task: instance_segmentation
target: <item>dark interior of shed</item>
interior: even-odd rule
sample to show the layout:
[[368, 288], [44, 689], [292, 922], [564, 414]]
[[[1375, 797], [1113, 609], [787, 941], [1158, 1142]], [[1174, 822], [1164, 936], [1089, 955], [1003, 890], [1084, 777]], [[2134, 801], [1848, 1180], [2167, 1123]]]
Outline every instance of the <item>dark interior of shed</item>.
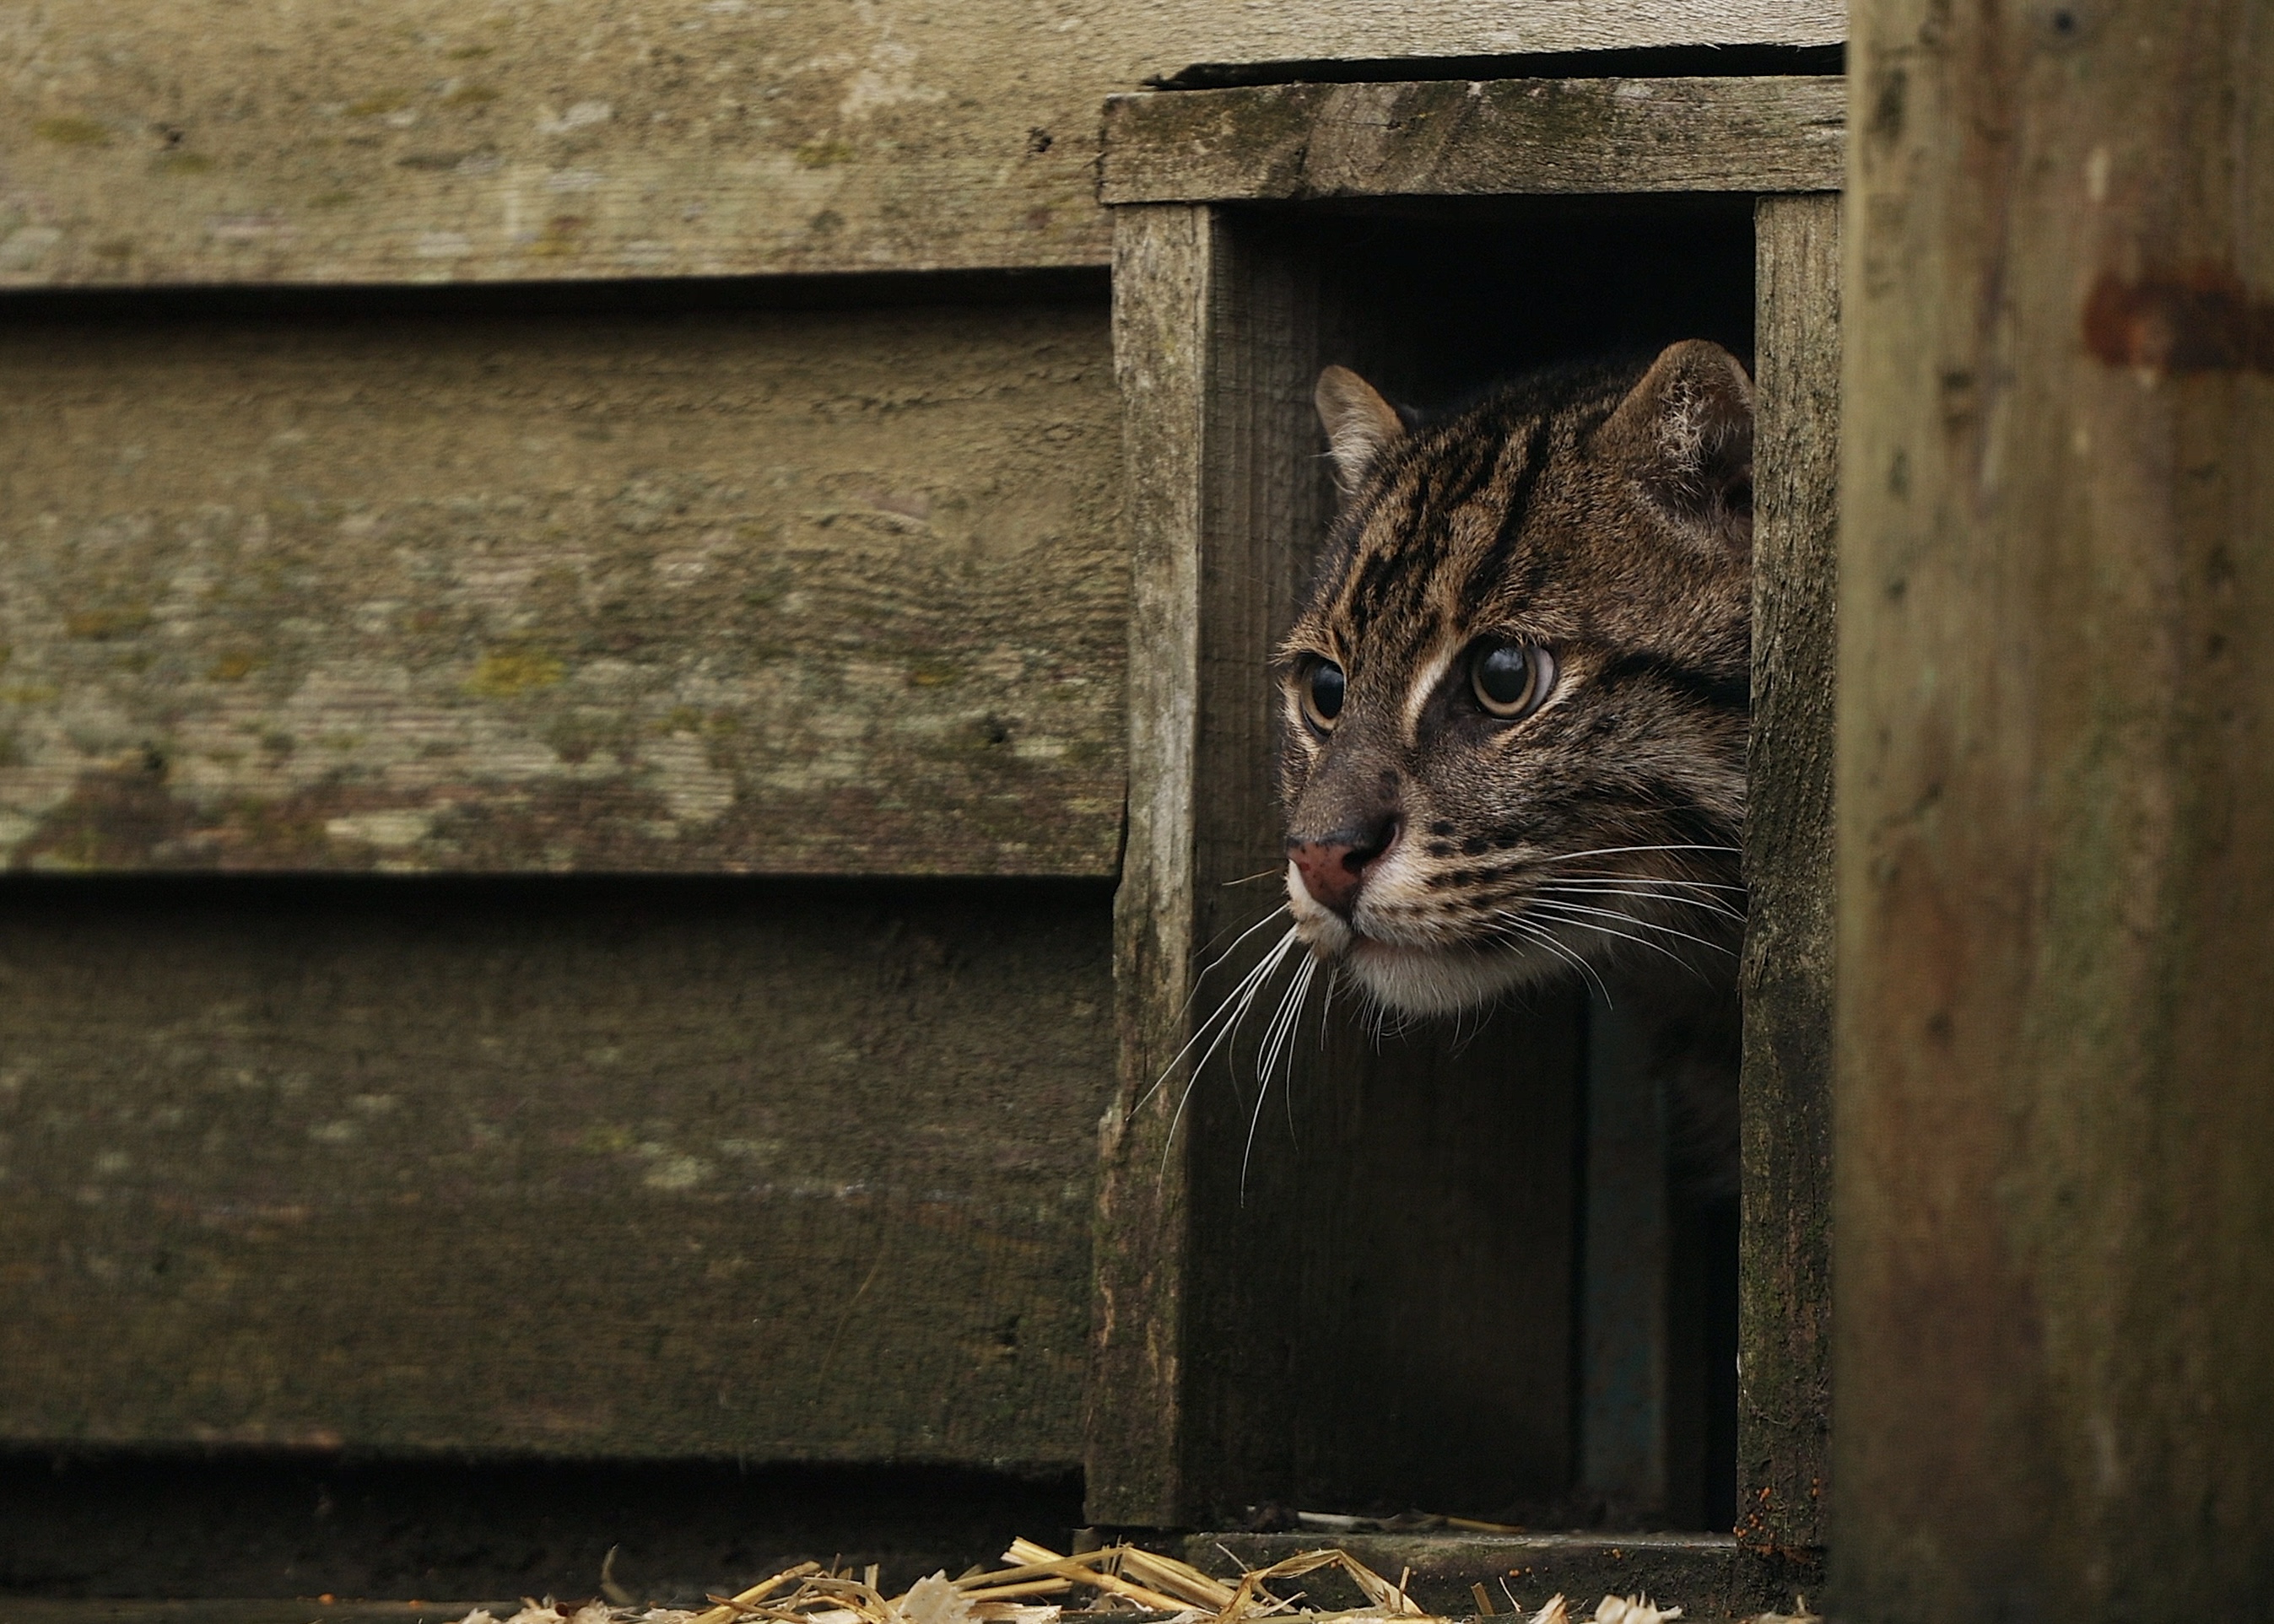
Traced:
[[[1193, 1350], [1218, 1409], [1209, 1429], [1238, 1462], [1216, 1474], [1223, 1515], [1271, 1524], [1294, 1512], [1433, 1513], [1534, 1527], [1728, 1530], [1736, 1495], [1736, 1215], [1734, 1203], [1693, 1199], [1669, 1169], [1664, 1110], [1626, 1018], [1572, 990], [1510, 1001], [1482, 1020], [1386, 1026], [1344, 998], [1329, 1014], [1315, 990], [1294, 1034], [1291, 1072], [1261, 1093], [1257, 1077], [1285, 972], [1192, 1100], [1201, 1298], [1224, 1304]], [[1751, 198], [1673, 196], [1284, 207], [1239, 215], [1240, 249], [1287, 267], [1288, 307], [1266, 311], [1318, 365], [1351, 365], [1399, 405], [1439, 414], [1528, 369], [1579, 359], [1649, 355], [1677, 338], [1711, 337], [1751, 364], [1754, 268]], [[1266, 914], [1276, 880], [1260, 880], [1217, 907], [1222, 941]], [[1330, 511], [1322, 463], [1314, 511]]]

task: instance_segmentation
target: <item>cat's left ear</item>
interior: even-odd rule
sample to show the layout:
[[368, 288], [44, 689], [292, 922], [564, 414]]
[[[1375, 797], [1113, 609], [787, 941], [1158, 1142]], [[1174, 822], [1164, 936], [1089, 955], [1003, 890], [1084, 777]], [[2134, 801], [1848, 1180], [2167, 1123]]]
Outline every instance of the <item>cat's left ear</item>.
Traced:
[[1404, 433], [1406, 428], [1397, 411], [1357, 373], [1340, 365], [1329, 365], [1321, 372], [1314, 393], [1314, 405], [1328, 438], [1337, 485], [1345, 498], [1357, 488], [1367, 469], [1380, 452]]
[[1753, 389], [1743, 365], [1728, 351], [1708, 341], [1679, 342], [1663, 351], [1602, 426], [1600, 442], [1632, 469], [1647, 494], [1681, 527], [1749, 551], [1752, 529]]

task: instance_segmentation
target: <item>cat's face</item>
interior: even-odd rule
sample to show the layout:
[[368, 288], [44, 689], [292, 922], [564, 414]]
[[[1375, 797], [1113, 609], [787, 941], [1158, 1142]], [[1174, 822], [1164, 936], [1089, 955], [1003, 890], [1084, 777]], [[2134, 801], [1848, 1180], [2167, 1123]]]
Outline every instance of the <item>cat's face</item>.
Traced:
[[1282, 649], [1283, 795], [1288, 816], [1288, 893], [1300, 940], [1390, 1007], [1423, 1014], [1473, 1007], [1510, 987], [1655, 955], [1690, 959], [1734, 944], [1748, 706], [1751, 390], [1740, 365], [1716, 345], [1675, 344], [1643, 372], [1562, 372], [1530, 380], [1444, 425], [1413, 432], [1355, 373], [1329, 368], [1317, 396], [1346, 496], [1313, 597]]

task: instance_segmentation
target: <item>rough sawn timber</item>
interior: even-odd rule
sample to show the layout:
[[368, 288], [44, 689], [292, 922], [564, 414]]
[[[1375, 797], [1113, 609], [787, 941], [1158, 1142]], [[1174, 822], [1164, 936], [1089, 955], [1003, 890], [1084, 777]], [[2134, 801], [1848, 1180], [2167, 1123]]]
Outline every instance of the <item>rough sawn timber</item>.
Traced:
[[1836, 1282], [1833, 1591], [1843, 1617], [1899, 1624], [1952, 1619], [2182, 1620], [2215, 1613], [2274, 1581], [2274, 27], [2256, 0], [2120, 0], [2060, 9], [1864, 0], [1856, 5], [1858, 116], [1845, 258], [1838, 742]]
[[544, 280], [1105, 264], [1111, 229], [1095, 194], [1096, 109], [1103, 99], [1192, 64], [1467, 56], [1675, 45], [1832, 45], [1845, 36], [1843, 8], [1823, 0], [1721, 0], [1675, 7], [1638, 0], [1464, 0], [1418, 7], [1344, 0], [1229, 7], [1218, 0], [896, 0], [620, 4], [615, 0], [384, 0], [309, 12], [207, 0], [122, 7], [109, 0], [55, 0], [15, 11], [0, 38], [10, 95], [0, 109], [0, 284]]
[[1744, 863], [1750, 898], [1742, 970], [1745, 1041], [1741, 1095], [1743, 1211], [1740, 1229], [1739, 1539], [1771, 1568], [1790, 1564], [1803, 1589], [1822, 1558], [1830, 1426], [1832, 853], [1839, 390], [1840, 197], [1820, 194], [1764, 198], [1757, 206], [1757, 425], [1751, 724]]
[[1119, 844], [1126, 568], [1118, 544], [1118, 447], [1104, 309], [1094, 304], [505, 314], [490, 308], [173, 320], [25, 320], [0, 337], [6, 464], [0, 468], [0, 867], [1112, 874]]
[[1096, 1252], [1097, 1306], [1088, 1429], [1089, 1515], [1102, 1523], [1197, 1522], [1227, 1462], [1223, 1439], [1248, 1440], [1216, 1410], [1237, 1405], [1240, 1376], [1209, 1391], [1207, 1379], [1224, 1373], [1204, 1342], [1226, 1325], [1205, 1266], [1231, 1249], [1197, 1244], [1202, 1122], [1181, 1110], [1193, 1074], [1185, 1043], [1222, 978], [1194, 987], [1213, 944], [1227, 946], [1270, 902], [1236, 882], [1277, 868], [1273, 725], [1261, 679], [1273, 642], [1291, 616], [1297, 539], [1315, 525], [1316, 465], [1299, 453], [1314, 313], [1284, 264], [1258, 255], [1217, 210], [1171, 205], [1118, 211], [1114, 347], [1124, 404], [1132, 570], [1129, 834], [1116, 911], [1118, 1069], [1115, 1100], [1103, 1127]]
[[389, 1453], [1071, 1465], [1080, 1457], [1096, 1124], [1112, 1064], [1109, 941], [1103, 889], [1094, 883], [366, 879], [11, 879], [0, 891], [0, 1442], [25, 1447], [256, 1446]]
[[1841, 184], [1846, 86], [1836, 77], [1711, 79], [1552, 79], [1294, 85], [1116, 96], [1107, 103], [1102, 194], [1108, 203], [1570, 192], [1834, 191]]

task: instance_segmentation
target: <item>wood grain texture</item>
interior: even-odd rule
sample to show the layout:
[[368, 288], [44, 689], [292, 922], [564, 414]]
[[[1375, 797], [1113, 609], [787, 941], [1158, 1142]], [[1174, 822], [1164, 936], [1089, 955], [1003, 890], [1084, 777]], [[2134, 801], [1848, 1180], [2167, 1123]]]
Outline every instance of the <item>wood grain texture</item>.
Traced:
[[907, 887], [663, 882], [375, 883], [13, 881], [0, 899], [0, 1219], [11, 1240], [0, 1291], [0, 1439], [26, 1444], [237, 1444], [548, 1455], [1068, 1463], [1079, 1459], [1095, 1125], [1111, 1071], [1109, 938], [1100, 889], [988, 883]]
[[1821, 195], [1763, 199], [1757, 209], [1757, 387], [1755, 579], [1745, 867], [1751, 900], [1742, 970], [1745, 1048], [1741, 1091], [1743, 1190], [1740, 1234], [1739, 1538], [1754, 1553], [1821, 1560], [1830, 1429], [1832, 853], [1839, 389], [1839, 197]]
[[1824, 0], [1721, 0], [1686, 6], [1540, 0], [1518, 9], [1486, 0], [1406, 9], [1337, 0], [1255, 8], [1202, 0], [872, 0], [850, 9], [832, 0], [674, 0], [631, 7], [609, 0], [391, 0], [311, 15], [209, 0], [124, 11], [102, 0], [58, 0], [12, 18], [0, 42], [12, 94], [0, 117], [0, 283], [49, 286], [170, 282], [512, 280], [1105, 264], [1111, 228], [1094, 195], [1096, 110], [1103, 97], [1193, 63], [1491, 55], [1676, 44], [1834, 44], [1844, 35], [1842, 9]]
[[0, 478], [0, 859], [18, 867], [1092, 874], [1115, 870], [1123, 794], [1120, 680], [1127, 575], [1118, 540], [1118, 445], [1103, 310], [1076, 304], [997, 307], [304, 319], [13, 327], [0, 342], [8, 458]]
[[2264, 7], [2233, 0], [2036, 9], [1867, 0], [1857, 5], [1857, 118], [1846, 252], [1839, 689], [1834, 1591], [1846, 1615], [1896, 1624], [1954, 1616], [2184, 1619], [2274, 1579], [2274, 38]]
[[1173, 1523], [1187, 1498], [1184, 1464], [1185, 1274], [1191, 1239], [1187, 1170], [1174, 1138], [1177, 1062], [1190, 1030], [1186, 1009], [1201, 898], [1195, 879], [1200, 699], [1202, 461], [1207, 437], [1205, 390], [1221, 228], [1210, 210], [1174, 207], [1120, 210], [1116, 223], [1113, 344], [1123, 406], [1127, 539], [1133, 570], [1128, 699], [1131, 779], [1126, 848], [1115, 905], [1116, 1094], [1101, 1128], [1093, 1337], [1087, 1431], [1088, 1515], [1103, 1523]]
[[1116, 96], [1107, 103], [1101, 193], [1108, 203], [1570, 192], [1825, 191], [1840, 186], [1844, 142], [1845, 86], [1838, 78], [1443, 80], [1403, 84], [1296, 85]]
[[1263, 252], [1216, 211], [1171, 207], [1122, 210], [1117, 216], [1116, 353], [1123, 385], [1133, 571], [1130, 835], [1116, 912], [1120, 1090], [1104, 1132], [1099, 1206], [1097, 1350], [1093, 1370], [1088, 1485], [1091, 1517], [1104, 1523], [1192, 1524], [1216, 1505], [1226, 1478], [1245, 1470], [1235, 1448], [1266, 1435], [1236, 1418], [1244, 1402], [1284, 1403], [1234, 1352], [1248, 1324], [1224, 1304], [1236, 1252], [1218, 1231], [1204, 1168], [1216, 1144], [1213, 1092], [1200, 1088], [1197, 1112], [1181, 1110], [1194, 1078], [1182, 1054], [1197, 1018], [1231, 986], [1222, 972], [1194, 985], [1213, 951], [1270, 909], [1271, 898], [1232, 883], [1277, 867], [1273, 732], [1264, 675], [1272, 641], [1291, 618], [1298, 539], [1315, 519], [1316, 470], [1301, 454], [1314, 311], [1299, 268]]

